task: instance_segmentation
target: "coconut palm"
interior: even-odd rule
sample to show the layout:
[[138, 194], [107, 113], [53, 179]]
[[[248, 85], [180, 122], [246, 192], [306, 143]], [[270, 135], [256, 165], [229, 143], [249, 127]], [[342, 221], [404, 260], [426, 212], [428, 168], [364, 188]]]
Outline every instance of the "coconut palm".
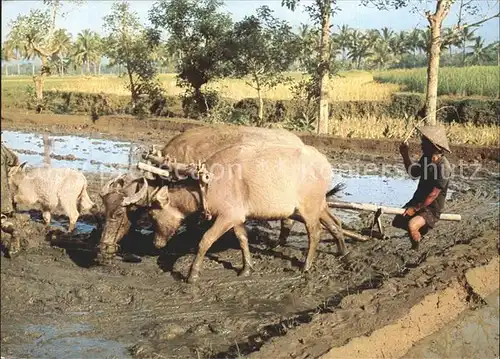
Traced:
[[468, 44], [475, 40], [476, 39], [474, 34], [475, 30], [476, 29], [472, 30], [470, 27], [466, 27], [461, 30], [459, 34], [459, 38], [461, 43], [462, 51], [462, 66], [465, 66], [466, 56], [466, 50], [468, 46]]
[[85, 65], [87, 74], [90, 73], [90, 64], [95, 63], [96, 57], [96, 53], [99, 52], [100, 42], [98, 35], [93, 31], [89, 29], [85, 29], [77, 35], [77, 38], [74, 45], [74, 51], [73, 55], [75, 58], [75, 63]]
[[472, 51], [466, 54], [467, 60], [467, 61], [471, 63], [471, 64], [482, 65], [482, 63], [488, 61], [488, 52], [486, 49], [484, 40], [481, 36], [477, 36], [473, 45], [468, 47], [468, 48], [472, 50]]
[[64, 75], [64, 60], [69, 54], [71, 50], [72, 44], [71, 39], [71, 35], [64, 29], [59, 29], [55, 31], [53, 39], [53, 45], [57, 50], [55, 54], [58, 62], [58, 70], [61, 75]]
[[378, 70], [380, 70], [386, 67], [392, 60], [392, 56], [389, 50], [388, 46], [385, 42], [379, 41], [373, 47], [371, 59], [371, 62], [376, 66]]
[[337, 44], [342, 54], [342, 61], [345, 61], [346, 57], [346, 52], [348, 49], [350, 45], [350, 40], [351, 28], [347, 25], [343, 25], [339, 27], [339, 31], [336, 37]]
[[356, 63], [356, 67], [360, 70], [362, 59], [366, 58], [372, 55], [371, 50], [371, 45], [369, 38], [359, 30], [353, 30], [350, 35], [350, 45], [348, 54], [348, 58], [354, 63]]
[[395, 32], [387, 27], [383, 27], [379, 33], [379, 36], [382, 41], [387, 45], [388, 45], [390, 41], [393, 37]]

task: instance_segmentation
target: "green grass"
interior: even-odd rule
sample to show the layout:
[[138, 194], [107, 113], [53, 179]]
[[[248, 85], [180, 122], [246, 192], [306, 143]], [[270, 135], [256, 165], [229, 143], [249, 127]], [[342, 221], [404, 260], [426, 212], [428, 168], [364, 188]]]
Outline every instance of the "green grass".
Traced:
[[[470, 67], [446, 67], [440, 68], [439, 72], [438, 95], [467, 96], [477, 96], [499, 98], [499, 85], [500, 81], [499, 70], [497, 66], [472, 66]], [[424, 93], [426, 88], [427, 74], [424, 68], [419, 69], [399, 70], [394, 70], [379, 72], [374, 75], [375, 80], [382, 83], [391, 83], [401, 85], [404, 91], [418, 92]]]

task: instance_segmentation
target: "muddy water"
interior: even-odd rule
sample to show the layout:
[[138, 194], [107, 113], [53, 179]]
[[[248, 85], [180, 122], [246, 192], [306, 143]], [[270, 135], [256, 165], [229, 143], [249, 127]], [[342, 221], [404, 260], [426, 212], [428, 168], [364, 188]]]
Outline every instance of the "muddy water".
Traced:
[[[92, 172], [96, 173], [103, 172], [120, 172], [118, 168], [122, 170], [128, 168], [129, 164], [136, 161], [135, 152], [136, 147], [132, 142], [118, 141], [113, 141], [76, 136], [48, 136], [51, 142], [50, 151], [53, 155], [51, 159], [51, 167], [66, 167], [78, 169], [85, 172]], [[43, 135], [16, 131], [2, 131], [2, 141], [9, 147], [18, 153], [21, 161], [26, 161], [33, 166], [42, 166], [44, 163], [43, 150], [44, 152]]]

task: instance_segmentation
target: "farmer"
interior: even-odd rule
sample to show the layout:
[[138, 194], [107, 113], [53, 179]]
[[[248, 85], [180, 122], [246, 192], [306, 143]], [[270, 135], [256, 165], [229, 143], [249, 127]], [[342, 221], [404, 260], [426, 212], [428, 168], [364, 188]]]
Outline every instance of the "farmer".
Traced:
[[412, 249], [417, 250], [422, 236], [434, 227], [440, 216], [444, 207], [449, 181], [451, 174], [451, 167], [445, 155], [445, 152], [451, 153], [444, 128], [439, 126], [425, 126], [418, 129], [421, 134], [421, 146], [423, 153], [418, 162], [413, 162], [409, 156], [409, 148], [407, 143], [403, 142], [400, 146], [400, 152], [402, 156], [406, 170], [412, 178], [420, 178], [417, 188], [411, 200], [404, 205], [405, 210], [403, 214], [395, 217], [392, 224], [394, 227], [407, 230], [409, 234], [412, 245]]

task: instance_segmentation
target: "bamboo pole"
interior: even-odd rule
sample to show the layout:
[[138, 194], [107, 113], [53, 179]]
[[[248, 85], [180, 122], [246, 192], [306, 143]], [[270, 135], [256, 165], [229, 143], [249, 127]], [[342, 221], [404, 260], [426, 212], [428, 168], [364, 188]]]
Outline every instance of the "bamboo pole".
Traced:
[[[373, 204], [358, 203], [350, 202], [328, 202], [328, 206], [332, 208], [346, 209], [366, 211], [375, 212], [381, 207], [383, 214], [393, 214], [397, 215], [399, 214], [403, 214], [405, 210], [402, 208], [398, 208], [382, 206], [378, 206]], [[461, 221], [461, 215], [457, 214], [446, 214], [444, 213], [440, 215], [440, 220], [455, 221]]]

